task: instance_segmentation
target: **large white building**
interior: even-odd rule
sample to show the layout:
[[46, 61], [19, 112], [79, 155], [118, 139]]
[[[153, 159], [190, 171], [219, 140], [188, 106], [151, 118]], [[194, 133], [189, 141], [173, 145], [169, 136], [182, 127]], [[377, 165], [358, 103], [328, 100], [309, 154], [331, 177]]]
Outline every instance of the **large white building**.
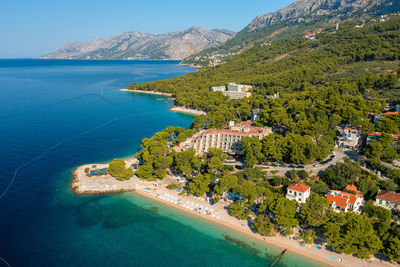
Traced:
[[303, 184], [293, 184], [287, 188], [287, 192], [286, 197], [287, 198], [291, 200], [294, 200], [299, 203], [306, 203], [307, 198], [310, 196], [310, 188], [312, 188], [308, 186]]
[[212, 87], [209, 89], [213, 92], [218, 92], [218, 91], [222, 92], [225, 96], [227, 96], [232, 99], [240, 99], [251, 96], [251, 93], [247, 91], [253, 88], [251, 87], [253, 86], [233, 83], [229, 83], [227, 87], [225, 86], [218, 86]]
[[257, 137], [261, 140], [265, 136], [272, 133], [271, 128], [253, 127], [251, 121], [246, 121], [236, 125], [231, 121], [228, 129], [210, 129], [202, 130], [197, 133], [180, 144], [179, 146], [175, 147], [175, 151], [182, 151], [192, 147], [196, 150], [196, 154], [201, 155], [208, 152], [209, 148], [221, 148], [224, 152], [232, 154], [240, 154], [242, 150], [241, 141], [242, 137], [248, 136], [251, 137]]
[[227, 87], [227, 90], [230, 91], [242, 92], [246, 92], [251, 89], [252, 89], [252, 86], [248, 85], [245, 85], [233, 83], [229, 83]]

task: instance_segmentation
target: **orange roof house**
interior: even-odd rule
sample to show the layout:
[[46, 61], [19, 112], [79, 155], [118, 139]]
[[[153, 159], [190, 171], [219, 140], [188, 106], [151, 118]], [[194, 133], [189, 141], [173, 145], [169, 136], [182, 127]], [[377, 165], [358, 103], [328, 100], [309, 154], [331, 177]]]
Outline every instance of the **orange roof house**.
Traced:
[[329, 202], [331, 207], [336, 211], [342, 211], [346, 212], [350, 210], [356, 212], [360, 211], [360, 208], [363, 204], [363, 197], [360, 191], [359, 192], [355, 185], [351, 184], [351, 185], [346, 186], [346, 189], [356, 192], [356, 194], [353, 194], [337, 190], [332, 190], [326, 194], [326, 198], [327, 198]]
[[397, 193], [389, 191], [385, 191], [381, 190], [382, 191], [379, 191], [377, 196], [376, 198], [375, 205], [383, 207], [389, 209], [399, 209], [400, 207], [400, 193]]
[[307, 198], [310, 196], [310, 186], [305, 185], [296, 183], [297, 184], [293, 184], [287, 188], [287, 192], [286, 197], [287, 198], [291, 200], [294, 200], [299, 203], [306, 203]]

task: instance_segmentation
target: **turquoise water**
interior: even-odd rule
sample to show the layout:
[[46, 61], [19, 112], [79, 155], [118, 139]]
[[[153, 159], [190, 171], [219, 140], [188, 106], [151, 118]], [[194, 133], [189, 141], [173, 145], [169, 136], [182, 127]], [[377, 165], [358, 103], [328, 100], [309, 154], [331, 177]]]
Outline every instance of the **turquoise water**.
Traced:
[[[134, 81], [140, 82], [177, 76], [193, 71], [191, 67], [180, 66], [175, 62], [77, 61], [49, 60], [0, 60], [0, 194], [6, 190], [16, 169], [22, 166], [6, 194], [0, 201], [0, 256], [12, 266], [265, 266], [272, 260], [265, 257], [266, 247], [271, 255], [278, 255], [280, 250], [260, 243], [182, 212], [132, 193], [95, 196], [76, 195], [70, 188], [71, 172], [76, 166], [87, 163], [104, 162], [116, 157], [126, 157], [134, 154], [140, 145], [140, 140], [153, 134], [169, 125], [189, 127], [194, 117], [168, 111], [172, 103], [164, 97], [115, 91]], [[318, 266], [306, 258], [288, 253], [278, 266]], [[225, 240], [224, 235], [247, 242], [246, 248], [235, 243]]]

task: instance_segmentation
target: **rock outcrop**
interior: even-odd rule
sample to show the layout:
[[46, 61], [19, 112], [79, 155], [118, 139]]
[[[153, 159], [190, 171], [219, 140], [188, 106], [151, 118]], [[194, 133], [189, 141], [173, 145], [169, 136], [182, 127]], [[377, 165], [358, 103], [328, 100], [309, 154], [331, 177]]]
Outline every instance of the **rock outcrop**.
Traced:
[[355, 17], [361, 17], [364, 15], [378, 15], [400, 10], [400, 0], [297, 0], [292, 4], [281, 9], [275, 12], [257, 16], [245, 29], [251, 31], [255, 31], [268, 26], [284, 22], [287, 22], [291, 24], [296, 24], [313, 20], [324, 17], [340, 19]]

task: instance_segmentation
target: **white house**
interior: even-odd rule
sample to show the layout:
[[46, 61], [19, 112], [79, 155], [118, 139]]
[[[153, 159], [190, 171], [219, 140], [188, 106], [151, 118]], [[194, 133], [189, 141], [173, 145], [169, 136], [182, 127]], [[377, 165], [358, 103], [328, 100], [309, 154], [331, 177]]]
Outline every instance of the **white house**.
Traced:
[[361, 127], [356, 127], [351, 125], [347, 125], [343, 130], [342, 135], [340, 135], [336, 137], [336, 143], [338, 147], [344, 147], [353, 148], [357, 146], [359, 142], [361, 134]]
[[251, 116], [251, 120], [254, 121], [258, 119], [260, 115], [261, 109], [257, 108], [259, 109], [253, 109], [252, 112]]
[[302, 184], [293, 184], [287, 188], [287, 192], [286, 197], [287, 198], [291, 200], [295, 199], [294, 200], [299, 203], [306, 203], [307, 198], [310, 196], [310, 187]]
[[331, 207], [337, 212], [343, 211], [346, 212], [351, 210], [352, 211], [358, 212], [360, 211], [364, 201], [361, 192], [357, 190], [357, 188], [353, 185], [349, 185], [345, 188], [356, 193], [357, 194], [353, 194], [341, 191], [336, 190], [332, 190], [326, 194], [326, 198], [327, 198], [329, 202]]
[[400, 207], [400, 193], [398, 193], [387, 191], [382, 191], [384, 190], [380, 191], [379, 191], [377, 196], [376, 198], [375, 205], [378, 206], [388, 209], [399, 209]]

